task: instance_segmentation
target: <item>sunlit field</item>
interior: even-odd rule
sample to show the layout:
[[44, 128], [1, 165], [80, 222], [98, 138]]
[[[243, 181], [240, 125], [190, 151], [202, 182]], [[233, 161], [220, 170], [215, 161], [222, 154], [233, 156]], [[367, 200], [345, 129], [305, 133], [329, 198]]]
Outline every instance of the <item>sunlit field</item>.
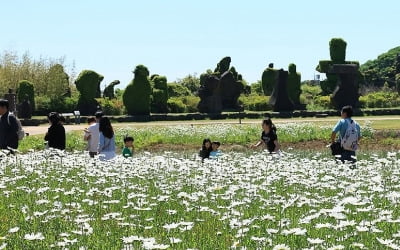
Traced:
[[88, 157], [79, 152], [71, 153], [52, 151], [41, 151], [0, 158], [0, 249], [215, 249], [400, 249], [400, 211], [399, 207], [400, 191], [400, 152], [394, 152], [381, 156], [375, 155], [363, 156], [354, 170], [318, 153], [310, 154], [284, 153], [280, 155], [270, 155], [262, 151], [250, 153], [227, 153], [217, 159], [206, 160], [203, 164], [194, 152], [191, 156], [168, 152], [157, 155], [142, 153], [131, 159], [119, 157], [109, 162], [102, 162]]

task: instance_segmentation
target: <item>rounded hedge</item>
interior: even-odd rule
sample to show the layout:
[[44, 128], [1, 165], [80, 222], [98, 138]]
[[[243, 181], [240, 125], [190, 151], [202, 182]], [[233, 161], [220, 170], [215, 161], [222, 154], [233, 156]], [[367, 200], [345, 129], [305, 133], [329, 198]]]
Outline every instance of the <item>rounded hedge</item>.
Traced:
[[135, 67], [134, 74], [134, 78], [131, 82], [126, 88], [123, 94], [123, 102], [129, 115], [146, 115], [150, 114], [150, 107], [151, 95], [152, 91], [150, 82], [148, 78], [149, 72], [147, 68], [143, 65], [139, 65]]
[[17, 92], [17, 99], [18, 103], [22, 103], [25, 100], [26, 96], [27, 96], [32, 108], [32, 113], [35, 109], [35, 104], [34, 89], [34, 85], [30, 82], [26, 80], [23, 80], [19, 82], [18, 87], [19, 85]]

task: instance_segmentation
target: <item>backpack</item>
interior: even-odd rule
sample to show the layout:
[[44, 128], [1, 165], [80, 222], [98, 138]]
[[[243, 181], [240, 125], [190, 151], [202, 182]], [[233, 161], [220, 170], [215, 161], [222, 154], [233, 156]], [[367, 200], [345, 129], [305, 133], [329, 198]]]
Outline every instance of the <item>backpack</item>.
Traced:
[[347, 120], [346, 121], [348, 125], [348, 126], [344, 135], [341, 139], [341, 145], [343, 148], [344, 149], [350, 151], [356, 151], [359, 137], [358, 139], [358, 131], [356, 122], [352, 120], [351, 121]]
[[[23, 139], [25, 135], [25, 131], [23, 130], [22, 125], [20, 121], [17, 117], [13, 116], [15, 117], [18, 128], [17, 132], [18, 140], [22, 140]], [[7, 118], [8, 120], [8, 125], [11, 126], [9, 116], [10, 118], [10, 113]]]

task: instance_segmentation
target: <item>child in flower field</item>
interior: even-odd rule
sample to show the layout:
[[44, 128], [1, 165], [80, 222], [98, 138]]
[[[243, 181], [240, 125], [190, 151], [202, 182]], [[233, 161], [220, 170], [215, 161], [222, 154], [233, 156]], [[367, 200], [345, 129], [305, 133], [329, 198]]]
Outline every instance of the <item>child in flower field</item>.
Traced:
[[124, 145], [125, 145], [123, 149], [122, 154], [125, 158], [130, 157], [134, 156], [133, 155], [134, 145], [133, 147], [134, 138], [129, 136], [125, 136], [127, 137], [124, 137]]
[[221, 143], [217, 141], [213, 141], [211, 146], [212, 150], [210, 153], [210, 158], [215, 158], [221, 155], [221, 151], [219, 150], [220, 144]]
[[199, 155], [202, 159], [203, 161], [205, 158], [209, 158], [210, 154], [210, 153], [212, 150], [211, 144], [211, 140], [209, 138], [205, 138], [203, 141], [201, 151], [200, 149]]
[[278, 153], [280, 148], [277, 135], [276, 132], [276, 128], [271, 119], [267, 118], [262, 121], [262, 127], [263, 131], [262, 131], [260, 140], [255, 144], [250, 147], [255, 148], [261, 146], [259, 145], [264, 145], [264, 146], [269, 152], [270, 153]]

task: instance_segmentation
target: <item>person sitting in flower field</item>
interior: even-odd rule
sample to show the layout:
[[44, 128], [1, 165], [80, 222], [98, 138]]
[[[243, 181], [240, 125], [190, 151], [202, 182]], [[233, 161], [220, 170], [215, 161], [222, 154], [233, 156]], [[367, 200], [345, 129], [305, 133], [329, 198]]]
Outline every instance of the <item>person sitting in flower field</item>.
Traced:
[[48, 120], [50, 124], [48, 131], [45, 135], [44, 139], [47, 143], [46, 147], [64, 150], [66, 146], [66, 138], [65, 129], [61, 122], [60, 121], [60, 117], [59, 113], [55, 112], [51, 112], [48, 116]]
[[203, 161], [205, 158], [209, 158], [210, 154], [210, 153], [212, 150], [211, 144], [211, 140], [209, 138], [205, 138], [203, 141], [201, 151], [200, 149], [199, 155], [202, 159]]
[[212, 151], [211, 151], [209, 156], [211, 157], [209, 158], [216, 158], [221, 155], [221, 151], [219, 150], [220, 144], [220, 142], [218, 141], [213, 141], [211, 145]]
[[252, 148], [256, 148], [262, 145], [270, 152], [268, 153], [278, 153], [280, 149], [280, 144], [279, 146], [278, 138], [276, 132], [276, 128], [271, 119], [267, 118], [262, 121], [262, 127], [263, 131], [262, 131], [260, 140], [255, 144], [250, 147]]
[[124, 140], [124, 147], [122, 151], [122, 155], [126, 158], [128, 157], [132, 157], [133, 155], [134, 145], [133, 147], [134, 138], [130, 136], [125, 136], [123, 140]]

